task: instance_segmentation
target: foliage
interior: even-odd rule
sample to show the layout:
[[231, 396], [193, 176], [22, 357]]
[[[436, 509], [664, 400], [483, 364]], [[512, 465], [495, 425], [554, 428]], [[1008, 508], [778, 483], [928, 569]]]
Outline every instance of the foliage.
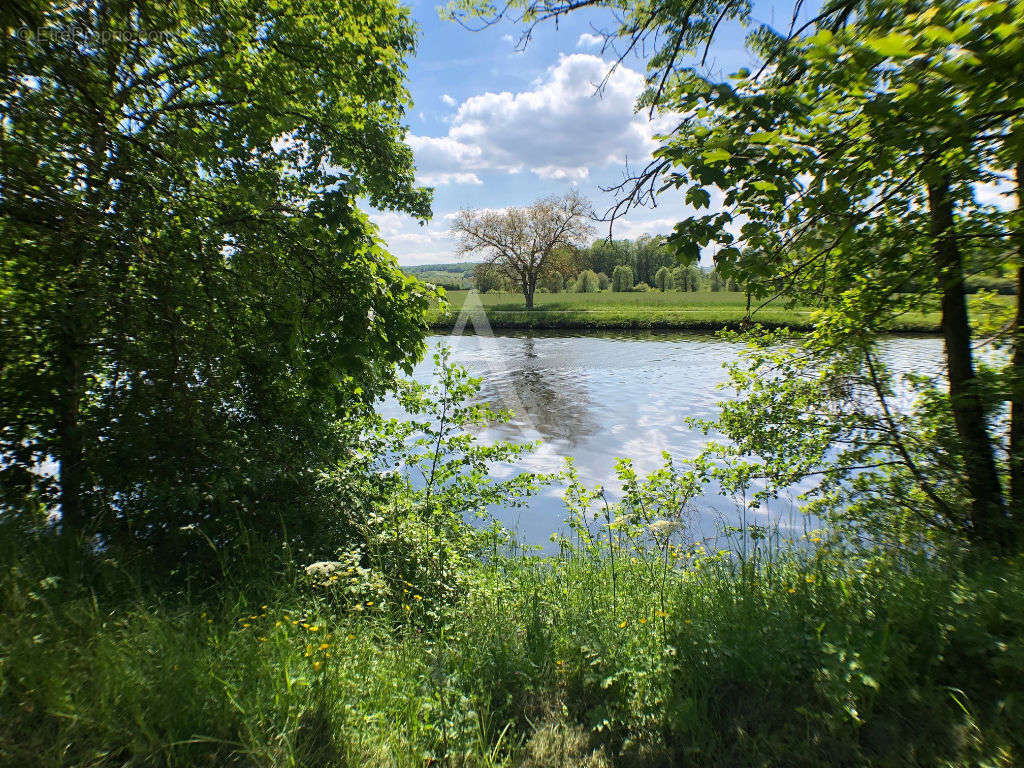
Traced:
[[570, 270], [576, 248], [584, 243], [592, 228], [589, 222], [590, 203], [575, 190], [558, 197], [542, 198], [526, 208], [512, 208], [501, 211], [460, 211], [452, 225], [452, 233], [457, 237], [459, 254], [479, 253], [523, 293], [527, 309], [532, 309], [536, 289], [545, 275], [554, 272], [564, 277]]
[[[63, 528], [72, 535], [99, 536], [106, 546], [144, 545], [172, 564], [206, 556], [208, 541], [239, 552], [261, 536], [317, 536], [329, 525], [330, 501], [317, 492], [318, 473], [343, 458], [352, 444], [344, 419], [363, 410], [392, 383], [396, 366], [407, 367], [421, 354], [428, 291], [401, 271], [376, 240], [376, 230], [354, 204], [357, 198], [424, 219], [429, 216], [430, 191], [414, 187], [411, 150], [404, 144], [406, 59], [414, 49], [414, 28], [407, 11], [389, 0], [267, 3], [233, 0], [213, 13], [205, 3], [36, 4], [27, 30], [75, 30], [70, 35], [4, 33], [0, 102], [4, 162], [0, 175], [0, 464], [4, 514], [61, 510]], [[37, 471], [55, 459], [61, 471]]]
[[497, 269], [492, 264], [479, 264], [474, 267], [473, 274], [473, 281], [476, 288], [480, 293], [485, 293], [504, 290], [508, 287], [509, 283], [508, 279]]
[[600, 290], [600, 282], [598, 277], [592, 270], [583, 270], [577, 278], [576, 289], [577, 293], [593, 293]]
[[628, 266], [624, 265], [620, 265], [615, 267], [612, 274], [612, 285], [611, 287], [613, 292], [627, 292], [632, 290], [634, 285], [632, 269]]
[[[0, 610], [12, 620], [0, 624], [0, 761], [41, 766], [151, 764], [347, 765], [594, 766], [629, 764], [700, 766], [771, 765], [1015, 765], [1021, 755], [1024, 718], [1020, 708], [1024, 568], [1013, 558], [986, 559], [963, 570], [944, 555], [882, 551], [851, 557], [814, 540], [785, 530], [758, 534], [745, 560], [687, 536], [694, 475], [669, 468], [639, 479], [627, 463], [620, 463], [621, 501], [583, 485], [568, 471], [569, 524], [552, 554], [540, 558], [499, 547], [489, 557], [460, 562], [461, 590], [427, 595], [416, 585], [382, 608], [373, 598], [352, 604], [307, 586], [301, 571], [287, 561], [240, 578], [231, 573], [217, 594], [162, 596], [140, 588], [126, 570], [100, 557], [78, 560], [74, 571], [46, 535], [28, 539], [3, 531]], [[345, 564], [340, 582], [373, 583], [363, 563]], [[385, 578], [401, 559], [374, 564], [370, 571]]]
[[663, 292], [672, 288], [672, 279], [671, 272], [668, 267], [661, 267], [656, 274], [655, 279], [655, 286], [658, 290]]
[[[859, 350], [862, 376], [875, 338], [908, 311], [937, 305], [947, 354], [945, 394], [932, 393], [923, 405], [930, 452], [947, 457], [933, 474], [917, 470], [898, 447], [896, 457], [931, 507], [937, 503], [928, 489], [953, 486], [969, 501], [969, 537], [975, 546], [1016, 549], [1024, 538], [1024, 304], [994, 337], [1010, 352], [1003, 363], [978, 362], [965, 294], [968, 273], [1024, 275], [1021, 200], [1015, 210], [999, 211], [978, 201], [976, 185], [1015, 179], [1019, 192], [1024, 182], [1023, 4], [1019, 3], [846, 1], [825, 4], [804, 23], [797, 2], [788, 31], [760, 25], [748, 36], [748, 49], [762, 64], [722, 79], [702, 68], [717, 32], [730, 23], [751, 23], [752, 5], [732, 2], [627, 4], [514, 1], [501, 7], [469, 1], [451, 3], [447, 13], [458, 19], [516, 16], [527, 28], [586, 6], [611, 8], [617, 23], [605, 39], [625, 38], [624, 51], [649, 50], [647, 89], [637, 105], [675, 119], [650, 165], [623, 185], [614, 216], [653, 201], [660, 190], [676, 188], [697, 213], [678, 223], [669, 243], [681, 259], [695, 263], [707, 248], [717, 261], [710, 290], [743, 288], [758, 304], [806, 305], [819, 310], [813, 356], [825, 366], [828, 352], [844, 365], [850, 349]], [[1008, 407], [1008, 420], [991, 419], [991, 413]], [[885, 443], [899, 447], [903, 438], [890, 432]], [[926, 513], [945, 518], [950, 514], [939, 506]]]

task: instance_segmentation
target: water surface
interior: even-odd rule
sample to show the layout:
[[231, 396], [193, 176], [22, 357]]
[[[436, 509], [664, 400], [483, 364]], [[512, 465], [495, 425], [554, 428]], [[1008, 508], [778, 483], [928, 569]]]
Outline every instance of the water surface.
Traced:
[[[651, 471], [663, 465], [663, 451], [679, 459], [698, 455], [708, 437], [687, 425], [686, 417], [715, 418], [718, 403], [732, 394], [718, 386], [727, 380], [724, 366], [735, 359], [742, 345], [725, 342], [708, 333], [620, 333], [578, 334], [534, 331], [485, 336], [430, 336], [431, 353], [440, 342], [451, 346], [453, 359], [483, 380], [480, 397], [495, 406], [517, 412], [512, 422], [484, 430], [481, 439], [541, 440], [541, 448], [521, 463], [522, 468], [548, 472], [560, 470], [565, 457], [573, 457], [584, 482], [617, 490], [613, 470], [616, 457], [631, 457], [639, 474]], [[495, 513], [527, 543], [545, 543], [564, 518], [560, 487], [552, 487], [523, 510]], [[892, 337], [881, 344], [884, 360], [897, 371], [936, 372], [943, 345], [939, 337]], [[723, 522], [735, 523], [736, 507], [731, 501], [710, 494], [695, 501], [697, 532], [706, 536]], [[802, 525], [791, 504], [783, 502], [764, 512], [786, 526]], [[430, 353], [414, 372], [416, 380], [431, 381], [433, 364]], [[496, 466], [495, 475], [516, 472], [514, 467]]]

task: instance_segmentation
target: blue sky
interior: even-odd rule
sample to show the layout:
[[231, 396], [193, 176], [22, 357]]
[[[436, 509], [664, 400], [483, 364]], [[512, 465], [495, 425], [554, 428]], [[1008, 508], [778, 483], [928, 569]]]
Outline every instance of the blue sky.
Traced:
[[[652, 137], [659, 127], [632, 109], [643, 84], [643, 60], [633, 57], [617, 69], [600, 95], [594, 89], [615, 59], [610, 51], [603, 54], [595, 29], [608, 19], [582, 13], [538, 28], [525, 51], [516, 50], [520, 28], [506, 22], [476, 33], [440, 19], [431, 0], [417, 0], [410, 7], [421, 30], [417, 56], [410, 62], [409, 85], [415, 103], [408, 116], [408, 140], [416, 155], [418, 182], [435, 188], [433, 220], [424, 227], [401, 213], [377, 212], [372, 215], [391, 251], [406, 265], [454, 261], [454, 248], [448, 233], [451, 216], [461, 208], [523, 206], [545, 195], [563, 193], [574, 184], [594, 202], [595, 210], [605, 211], [613, 196], [598, 189], [621, 181], [626, 163], [644, 165], [654, 144]], [[647, 233], [667, 233], [687, 211], [677, 195], [665, 196], [656, 208], [637, 211], [615, 226], [614, 237], [632, 237]], [[707, 67], [723, 75], [754, 63], [743, 47], [743, 29], [725, 29], [713, 46]], [[757, 5], [756, 21], [788, 26], [790, 3]]]

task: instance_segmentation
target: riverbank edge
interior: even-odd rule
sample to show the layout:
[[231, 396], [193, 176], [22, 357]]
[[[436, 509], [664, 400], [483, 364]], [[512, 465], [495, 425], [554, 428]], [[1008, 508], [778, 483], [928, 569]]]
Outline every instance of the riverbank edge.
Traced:
[[[702, 331], [741, 330], [751, 325], [743, 318], [719, 319], [628, 316], [616, 315], [604, 317], [592, 314], [542, 310], [529, 312], [490, 311], [486, 313], [487, 323], [494, 330], [647, 330]], [[917, 321], [902, 321], [887, 329], [887, 333], [910, 334], [938, 334], [942, 330], [937, 322]], [[786, 328], [798, 332], [807, 332], [814, 329], [814, 323], [798, 320], [757, 320], [756, 324], [770, 330]], [[451, 331], [458, 321], [458, 315], [443, 315], [428, 318], [427, 327], [433, 331]]]

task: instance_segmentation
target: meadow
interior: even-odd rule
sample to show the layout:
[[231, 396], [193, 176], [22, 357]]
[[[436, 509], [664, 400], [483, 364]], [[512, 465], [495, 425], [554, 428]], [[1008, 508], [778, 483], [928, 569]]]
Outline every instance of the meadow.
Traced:
[[[741, 327], [747, 315], [745, 294], [740, 292], [680, 291], [612, 292], [607, 290], [593, 293], [536, 293], [534, 310], [526, 310], [522, 294], [491, 292], [478, 295], [491, 327], [507, 329], [647, 329], [712, 330]], [[786, 327], [806, 331], [814, 325], [814, 315], [810, 309], [786, 308], [773, 303], [758, 310], [755, 301], [752, 320], [767, 327]], [[929, 307], [927, 311], [905, 313], [892, 323], [891, 331], [934, 333], [939, 329], [939, 313]], [[435, 307], [428, 318], [431, 327], [438, 330], [452, 327], [469, 291], [447, 291], [446, 296], [450, 306], [444, 313]], [[1007, 301], [999, 296], [996, 301]]]
[[444, 595], [398, 580], [382, 593], [369, 592], [366, 570], [354, 564], [321, 581], [309, 577], [299, 561], [227, 573], [216, 590], [156, 590], [143, 564], [67, 560], [43, 541], [11, 553], [16, 537], [5, 535], [4, 569], [0, 579], [0, 764], [7, 766], [528, 766], [550, 768], [635, 766], [1015, 765], [1024, 752], [1024, 570], [1019, 559], [969, 563], [961, 572], [933, 559], [888, 554], [854, 560], [808, 545], [755, 549], [747, 560], [693, 546], [644, 553], [622, 537], [565, 545], [558, 556], [539, 558], [502, 549], [460, 564]]

